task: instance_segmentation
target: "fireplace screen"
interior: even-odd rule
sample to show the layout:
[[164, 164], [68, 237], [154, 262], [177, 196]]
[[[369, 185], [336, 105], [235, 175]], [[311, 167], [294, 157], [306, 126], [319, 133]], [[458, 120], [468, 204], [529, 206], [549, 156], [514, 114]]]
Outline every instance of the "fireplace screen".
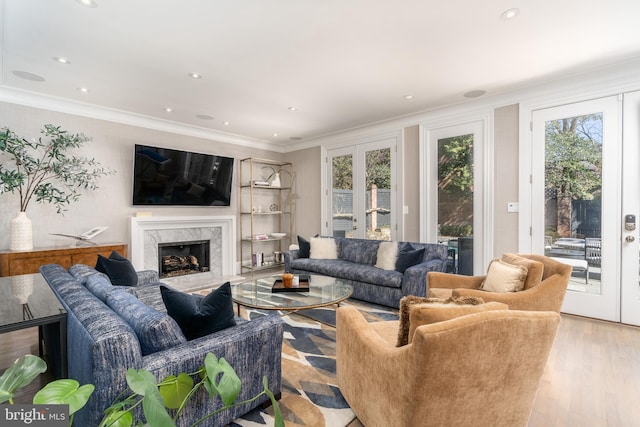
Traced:
[[203, 241], [175, 242], [158, 244], [159, 277], [164, 278], [209, 271], [210, 247], [210, 243], [208, 239]]

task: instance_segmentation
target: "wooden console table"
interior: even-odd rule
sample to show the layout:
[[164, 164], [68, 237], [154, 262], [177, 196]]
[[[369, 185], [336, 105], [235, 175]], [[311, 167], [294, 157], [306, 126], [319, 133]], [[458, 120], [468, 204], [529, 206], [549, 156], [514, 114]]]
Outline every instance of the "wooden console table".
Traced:
[[96, 263], [98, 254], [108, 257], [114, 250], [127, 257], [127, 245], [123, 243], [114, 243], [79, 247], [57, 248], [36, 248], [30, 251], [9, 251], [11, 250], [0, 251], [0, 277], [38, 273], [40, 266], [51, 263], [60, 264], [66, 269], [75, 264], [85, 264], [93, 267]]

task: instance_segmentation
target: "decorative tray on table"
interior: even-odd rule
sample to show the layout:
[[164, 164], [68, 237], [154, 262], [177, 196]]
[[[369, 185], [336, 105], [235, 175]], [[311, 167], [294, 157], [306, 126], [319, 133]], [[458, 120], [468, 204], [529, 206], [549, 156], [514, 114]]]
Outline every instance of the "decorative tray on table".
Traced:
[[295, 287], [290, 287], [288, 288], [284, 287], [282, 278], [276, 279], [272, 287], [272, 293], [285, 292], [309, 292], [309, 275], [299, 275], [299, 286]]

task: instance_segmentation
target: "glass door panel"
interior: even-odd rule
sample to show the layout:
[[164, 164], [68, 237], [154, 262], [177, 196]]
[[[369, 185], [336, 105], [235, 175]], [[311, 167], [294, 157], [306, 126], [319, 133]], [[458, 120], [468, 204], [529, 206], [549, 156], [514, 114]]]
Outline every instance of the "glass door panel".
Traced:
[[621, 125], [619, 100], [615, 96], [540, 110], [533, 113], [533, 160], [532, 176], [533, 200], [532, 207], [534, 252], [543, 253], [571, 266], [573, 271], [562, 309], [563, 312], [609, 320], [619, 321], [620, 210], [621, 156]]
[[447, 243], [449, 249], [449, 271], [464, 275], [473, 275], [473, 230], [474, 208], [473, 134], [437, 139], [438, 158], [438, 210], [437, 214], [438, 226], [438, 242]]
[[489, 200], [485, 200], [485, 187], [487, 178], [484, 173], [484, 141], [485, 125], [484, 121], [476, 121], [462, 124], [427, 130], [424, 138], [426, 145], [424, 149], [425, 159], [423, 218], [421, 218], [421, 227], [425, 232], [421, 236], [425, 241], [447, 243], [449, 256], [448, 272], [466, 275], [479, 275], [484, 273], [489, 262], [494, 257], [491, 241], [492, 225], [484, 223], [487, 216], [486, 208], [493, 203]]
[[365, 181], [366, 185], [365, 192], [366, 238], [374, 240], [391, 240], [392, 197], [391, 180], [391, 150], [389, 147], [365, 152]]
[[354, 219], [353, 178], [353, 154], [344, 154], [342, 155], [337, 155], [331, 158], [331, 215], [331, 235], [337, 237], [353, 237], [354, 229]]
[[602, 146], [603, 112], [597, 112], [592, 114], [588, 114], [545, 121], [545, 179], [544, 188], [545, 242], [545, 252], [547, 256], [559, 258], [573, 266], [573, 272], [569, 287], [573, 291], [601, 295], [601, 262], [602, 214]]

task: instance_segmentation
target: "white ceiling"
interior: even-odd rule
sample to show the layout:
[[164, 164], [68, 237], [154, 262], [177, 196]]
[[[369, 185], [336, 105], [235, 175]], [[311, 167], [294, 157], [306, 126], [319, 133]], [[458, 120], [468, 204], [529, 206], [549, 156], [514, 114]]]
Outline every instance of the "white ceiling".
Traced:
[[[640, 0], [187, 0], [98, 0], [95, 8], [84, 7], [78, 0], [2, 0], [2, 69], [0, 89], [31, 97], [34, 93], [60, 100], [88, 104], [285, 145], [391, 118], [467, 101], [463, 94], [475, 90], [487, 90], [487, 96], [550, 79], [557, 78], [640, 57]], [[518, 6], [521, 14], [508, 22], [500, 18], [503, 10]], [[16, 76], [15, 71], [37, 74], [46, 81], [34, 81]], [[68, 57], [70, 64], [55, 62], [53, 57]], [[188, 76], [192, 71], [204, 75], [196, 80]], [[78, 87], [88, 87], [89, 93], [79, 92]], [[211, 116], [210, 120], [199, 119], [198, 115]]]

